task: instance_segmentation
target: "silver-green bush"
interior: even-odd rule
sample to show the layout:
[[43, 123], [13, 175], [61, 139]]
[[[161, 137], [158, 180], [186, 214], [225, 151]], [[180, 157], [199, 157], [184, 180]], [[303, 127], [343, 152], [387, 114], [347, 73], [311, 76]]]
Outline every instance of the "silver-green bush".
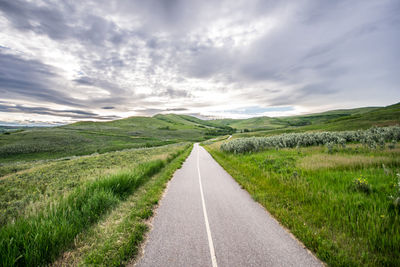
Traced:
[[388, 127], [376, 127], [365, 130], [352, 131], [330, 132], [295, 133], [284, 134], [275, 136], [265, 137], [255, 137], [234, 139], [221, 145], [221, 150], [226, 152], [241, 153], [260, 151], [273, 148], [287, 148], [302, 147], [318, 145], [326, 145], [331, 144], [340, 145], [344, 147], [346, 143], [353, 142], [359, 142], [371, 148], [384, 147], [384, 141], [400, 141], [400, 126], [392, 126]]

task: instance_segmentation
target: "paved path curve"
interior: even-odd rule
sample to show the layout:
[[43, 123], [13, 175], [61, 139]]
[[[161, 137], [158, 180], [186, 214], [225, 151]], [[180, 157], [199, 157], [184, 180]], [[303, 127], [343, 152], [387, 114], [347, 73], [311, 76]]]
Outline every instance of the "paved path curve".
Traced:
[[205, 149], [195, 144], [192, 152], [183, 165], [174, 175], [157, 211], [149, 237], [144, 249], [144, 256], [138, 261], [137, 266], [221, 266], [321, 266], [323, 265], [289, 234], [258, 204], [233, 179], [208, 153]]

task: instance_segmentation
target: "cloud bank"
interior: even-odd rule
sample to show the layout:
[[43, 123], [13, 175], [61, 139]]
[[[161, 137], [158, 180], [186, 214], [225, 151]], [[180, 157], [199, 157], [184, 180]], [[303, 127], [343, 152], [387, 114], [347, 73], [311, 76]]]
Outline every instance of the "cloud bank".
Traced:
[[156, 113], [170, 112], [216, 117], [244, 117], [266, 115], [287, 115], [331, 109], [373, 105], [386, 105], [399, 101], [400, 67], [400, 4], [397, 0], [335, 1], [324, 2], [310, 0], [288, 1], [200, 1], [166, 0], [132, 1], [125, 0], [89, 1], [42, 1], [0, 0], [0, 121], [22, 120], [57, 121], [67, 122], [85, 119], [105, 120], [134, 115], [152, 115]]

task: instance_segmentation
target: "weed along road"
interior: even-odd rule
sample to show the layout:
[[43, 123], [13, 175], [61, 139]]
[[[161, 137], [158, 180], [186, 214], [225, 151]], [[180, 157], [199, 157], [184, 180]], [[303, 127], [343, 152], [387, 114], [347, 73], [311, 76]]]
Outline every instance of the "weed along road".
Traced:
[[311, 254], [270, 216], [260, 205], [255, 202], [211, 156], [205, 149], [195, 143], [194, 149], [181, 168], [177, 171], [172, 179], [156, 213], [148, 240], [144, 248], [144, 255], [137, 261], [137, 266], [263, 266], [322, 266], [322, 263]]

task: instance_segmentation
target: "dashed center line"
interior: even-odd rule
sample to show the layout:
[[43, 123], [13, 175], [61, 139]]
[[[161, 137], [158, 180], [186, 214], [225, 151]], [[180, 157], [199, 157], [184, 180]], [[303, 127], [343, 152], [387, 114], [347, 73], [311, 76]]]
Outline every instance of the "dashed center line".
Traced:
[[204, 216], [207, 234], [212, 264], [213, 267], [218, 267], [217, 262], [215, 254], [214, 246], [213, 244], [211, 232], [208, 219], [206, 207], [204, 197], [202, 183], [200, 170], [199, 163], [199, 152], [200, 148], [198, 144], [197, 147], [197, 165], [199, 181], [201, 197], [202, 201], [203, 212]]

